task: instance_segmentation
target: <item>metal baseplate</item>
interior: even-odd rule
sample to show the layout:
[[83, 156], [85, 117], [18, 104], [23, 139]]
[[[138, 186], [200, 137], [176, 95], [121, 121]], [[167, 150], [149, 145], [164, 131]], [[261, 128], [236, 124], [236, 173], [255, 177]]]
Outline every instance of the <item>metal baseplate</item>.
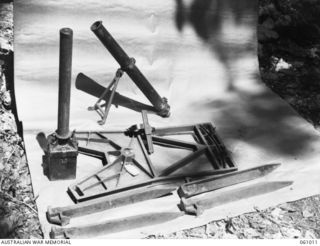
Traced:
[[[230, 155], [216, 132], [215, 127], [210, 123], [176, 127], [160, 128], [154, 128], [149, 126], [145, 119], [143, 124], [133, 126], [122, 132], [76, 132], [76, 136], [79, 143], [79, 152], [91, 156], [101, 159], [103, 163], [103, 167], [99, 170], [79, 180], [75, 183], [68, 187], [68, 191], [73, 200], [77, 203], [121, 192], [156, 184], [159, 185], [170, 183], [183, 183], [187, 180], [223, 174], [236, 171], [237, 168]], [[167, 155], [171, 151], [177, 151], [178, 158], [170, 164], [160, 159], [165, 159], [163, 154]], [[88, 142], [100, 147], [103, 151], [97, 150], [100, 148], [93, 149], [88, 147]], [[155, 161], [153, 161], [153, 157], [156, 157], [157, 150], [162, 151]], [[187, 137], [189, 140], [181, 140], [179, 136]], [[86, 146], [82, 147], [80, 142], [84, 142]], [[120, 140], [122, 136], [122, 143], [116, 143]]]

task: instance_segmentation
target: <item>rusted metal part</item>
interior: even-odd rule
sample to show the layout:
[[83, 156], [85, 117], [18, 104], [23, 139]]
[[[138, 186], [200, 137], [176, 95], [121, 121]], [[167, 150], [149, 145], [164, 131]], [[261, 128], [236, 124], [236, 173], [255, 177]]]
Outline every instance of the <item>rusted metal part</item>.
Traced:
[[[163, 182], [174, 182], [179, 181], [181, 185], [187, 179], [218, 175], [236, 171], [237, 167], [233, 162], [227, 151], [223, 147], [223, 143], [216, 140], [216, 133], [212, 124], [205, 123], [192, 126], [174, 127], [173, 128], [157, 129], [147, 126], [152, 133], [145, 132], [146, 123], [139, 126], [135, 125], [123, 132], [124, 136], [139, 143], [135, 146], [140, 148], [140, 159], [132, 158], [132, 166], [141, 172], [138, 178], [127, 175], [128, 169], [123, 172], [123, 153], [121, 153], [121, 146], [102, 134], [97, 132], [93, 133], [100, 138], [92, 138], [92, 141], [99, 142], [108, 145], [110, 150], [103, 153], [98, 151], [87, 148], [81, 147], [81, 151], [85, 154], [108, 160], [103, 156], [112, 156], [116, 160], [102, 164], [106, 165], [99, 170], [77, 181], [77, 183], [69, 186], [68, 191], [70, 195], [75, 202], [80, 202], [110, 195], [128, 190], [146, 186], [153, 184], [160, 184]], [[159, 170], [156, 169], [148, 150], [149, 145], [147, 139], [148, 134], [151, 137], [152, 145], [164, 147], [169, 149], [181, 149], [189, 151], [187, 155], [176, 162], [166, 165]], [[189, 165], [201, 157], [206, 162], [208, 170], [200, 172], [196, 170], [178, 174], [173, 174], [179, 170], [183, 171]], [[184, 141], [170, 137], [171, 136], [183, 134], [191, 136], [191, 141]], [[219, 157], [211, 158], [208, 153], [209, 149]], [[86, 132], [77, 135], [78, 138], [85, 139]], [[200, 135], [206, 142], [199, 140]], [[196, 133], [196, 127], [202, 131]], [[124, 179], [119, 177], [126, 175]], [[109, 131], [107, 134], [113, 135]]]
[[179, 208], [183, 211], [188, 214], [199, 216], [207, 209], [232, 202], [272, 192], [283, 188], [289, 186], [294, 182], [291, 181], [284, 181], [280, 182], [263, 182], [256, 184], [252, 184], [242, 187], [231, 190], [220, 192], [214, 191], [197, 196], [189, 198], [181, 197]]
[[154, 107], [160, 116], [165, 117], [169, 117], [170, 113], [170, 106], [169, 106], [166, 98], [161, 98], [157, 92], [146, 78], [141, 72], [135, 64], [134, 58], [130, 58], [111, 35], [105, 28], [102, 24], [102, 21], [98, 21], [92, 24], [91, 29], [98, 38], [115, 59], [119, 64], [122, 70], [125, 71], [142, 92], [148, 99]]
[[167, 222], [178, 218], [184, 215], [184, 213], [178, 212], [164, 212], [162, 213], [152, 213], [139, 215], [123, 218], [111, 220], [104, 222], [85, 226], [73, 227], [66, 228], [53, 226], [50, 233], [50, 238], [55, 239], [77, 239], [94, 237], [103, 236], [113, 233], [130, 230], [143, 227], [150, 226]]
[[70, 132], [69, 128], [70, 106], [71, 71], [72, 67], [72, 45], [73, 31], [69, 28], [62, 28], [60, 31], [60, 35], [59, 82], [59, 92], [58, 115], [58, 127], [55, 133], [49, 135], [47, 141], [43, 141], [43, 134], [38, 135], [38, 140], [41, 147], [44, 151], [43, 162], [44, 173], [51, 180], [75, 179], [76, 175], [76, 167], [78, 151], [78, 145], [73, 132]]
[[151, 185], [144, 187], [126, 191], [118, 194], [114, 194], [107, 197], [100, 198], [92, 200], [69, 206], [52, 208], [50, 206], [47, 211], [47, 218], [50, 223], [64, 226], [68, 224], [72, 218], [86, 215], [106, 210], [113, 208], [135, 203], [147, 200], [164, 196], [169, 194], [176, 189], [176, 185], [172, 184], [165, 184], [161, 185]]
[[261, 166], [256, 167], [249, 169], [235, 172], [218, 176], [207, 178], [186, 183], [180, 186], [178, 190], [178, 193], [180, 197], [188, 198], [194, 196], [222, 188], [251, 180], [267, 175], [281, 165], [279, 162], [274, 164], [269, 164]]
[[[101, 94], [106, 91], [106, 88], [87, 76], [80, 72], [77, 76], [75, 84], [77, 89], [81, 90], [95, 97], [99, 98], [103, 95]], [[126, 107], [126, 108], [139, 112], [141, 112], [141, 110], [146, 110], [149, 112], [157, 112], [155, 108], [153, 106], [147, 105], [129, 98], [122, 95], [117, 92], [114, 92], [114, 96], [112, 102], [113, 105], [118, 106]], [[110, 90], [102, 97], [104, 101], [109, 101], [112, 91]]]

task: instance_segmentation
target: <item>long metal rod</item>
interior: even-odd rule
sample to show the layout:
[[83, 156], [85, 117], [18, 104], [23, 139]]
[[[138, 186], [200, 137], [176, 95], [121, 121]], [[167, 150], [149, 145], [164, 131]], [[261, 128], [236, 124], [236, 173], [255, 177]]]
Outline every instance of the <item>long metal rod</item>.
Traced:
[[189, 198], [189, 197], [198, 195], [203, 193], [208, 192], [224, 187], [233, 185], [252, 180], [257, 178], [262, 177], [268, 174], [277, 168], [282, 164], [277, 163], [275, 164], [268, 164], [252, 168], [231, 173], [219, 176], [212, 177], [194, 181], [192, 182], [186, 183], [180, 186], [178, 190], [179, 197]]
[[88, 201], [73, 205], [69, 206], [52, 208], [48, 206], [47, 215], [48, 221], [53, 224], [61, 225], [65, 225], [69, 224], [71, 218], [73, 218], [95, 213], [114, 208], [147, 200], [160, 197], [168, 194], [175, 190], [176, 186], [172, 183], [173, 184], [168, 184], [153, 186], [149, 186], [127, 191], [122, 193], [116, 194], [110, 196]]
[[277, 182], [263, 182], [256, 184], [251, 184], [246, 186], [231, 190], [219, 193], [216, 193], [215, 191], [198, 196], [193, 197], [189, 198], [181, 198], [180, 209], [188, 214], [196, 215], [198, 216], [202, 214], [204, 210], [210, 208], [236, 201], [247, 198], [260, 195], [278, 190], [279, 189], [289, 186], [294, 182], [290, 181], [284, 181], [280, 182], [276, 181]]
[[149, 226], [166, 222], [177, 218], [185, 214], [181, 212], [165, 212], [163, 213], [151, 213], [112, 220], [101, 223], [91, 225], [75, 227], [64, 228], [52, 227], [50, 234], [50, 238], [57, 239], [72, 238], [87, 238], [101, 236], [122, 231], [139, 228], [145, 226]]
[[69, 28], [62, 28], [60, 31], [60, 45], [59, 68], [59, 93], [58, 116], [58, 124], [57, 133], [59, 138], [65, 139], [70, 137], [69, 125], [70, 109], [70, 99], [71, 81], [72, 59], [72, 53], [73, 31]]
[[161, 98], [160, 96], [143, 74], [141, 72], [135, 64], [134, 59], [129, 58], [129, 57], [116, 41], [111, 35], [105, 28], [102, 23], [102, 21], [98, 21], [92, 24], [91, 29], [98, 38], [115, 59], [120, 65], [122, 70], [124, 70], [142, 92], [149, 100], [162, 117], [168, 117], [170, 114], [170, 108], [165, 98]]

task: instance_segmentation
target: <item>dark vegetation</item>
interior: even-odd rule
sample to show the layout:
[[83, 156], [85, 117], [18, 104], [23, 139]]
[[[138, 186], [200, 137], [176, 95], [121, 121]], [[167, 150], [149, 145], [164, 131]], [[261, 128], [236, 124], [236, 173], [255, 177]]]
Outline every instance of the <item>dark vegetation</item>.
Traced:
[[258, 39], [259, 43], [259, 59], [261, 76], [265, 84], [290, 104], [299, 113], [306, 119], [318, 127], [320, 123], [320, 2], [316, 0], [261, 0], [259, 11]]

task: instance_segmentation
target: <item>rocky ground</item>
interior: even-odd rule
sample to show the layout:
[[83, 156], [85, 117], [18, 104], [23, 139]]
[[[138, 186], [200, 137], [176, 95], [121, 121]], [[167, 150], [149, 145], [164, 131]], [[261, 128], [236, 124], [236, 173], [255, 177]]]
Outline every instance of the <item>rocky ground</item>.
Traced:
[[[319, 67], [320, 45], [320, 4], [318, 0], [260, 0], [259, 15], [259, 57], [262, 78], [266, 85], [277, 93], [289, 103], [305, 118], [316, 126], [320, 126], [320, 72]], [[12, 15], [12, 3], [0, 3], [0, 58], [6, 62], [2, 65], [5, 70], [0, 79], [0, 216], [0, 238], [41, 238], [42, 234], [39, 221], [29, 172], [25, 155], [23, 141], [17, 132], [17, 118], [14, 108], [14, 97], [9, 90], [13, 88], [11, 60], [13, 56], [12, 47], [13, 36]], [[151, 235], [147, 238], [320, 238], [320, 196], [314, 196], [297, 201], [283, 204], [260, 211], [257, 207], [256, 212], [245, 214], [235, 217], [213, 222], [203, 226], [173, 233], [168, 235]]]
[[311, 239], [320, 238], [320, 196], [314, 196], [297, 201], [283, 204], [263, 210], [256, 208], [256, 212], [244, 214], [239, 216], [218, 221], [213, 221], [208, 224], [203, 226], [181, 231], [166, 235], [151, 235], [147, 238], [169, 238], [173, 239], [200, 238], [225, 239], [279, 239], [284, 238], [299, 239], [304, 238]]
[[42, 234], [39, 221], [33, 193], [30, 175], [25, 154], [23, 142], [17, 131], [16, 118], [13, 113], [12, 105], [14, 101], [10, 89], [12, 86], [13, 72], [12, 68], [13, 64], [13, 3], [0, 3], [0, 58], [3, 63], [1, 66], [0, 79], [0, 238], [41, 238]]

